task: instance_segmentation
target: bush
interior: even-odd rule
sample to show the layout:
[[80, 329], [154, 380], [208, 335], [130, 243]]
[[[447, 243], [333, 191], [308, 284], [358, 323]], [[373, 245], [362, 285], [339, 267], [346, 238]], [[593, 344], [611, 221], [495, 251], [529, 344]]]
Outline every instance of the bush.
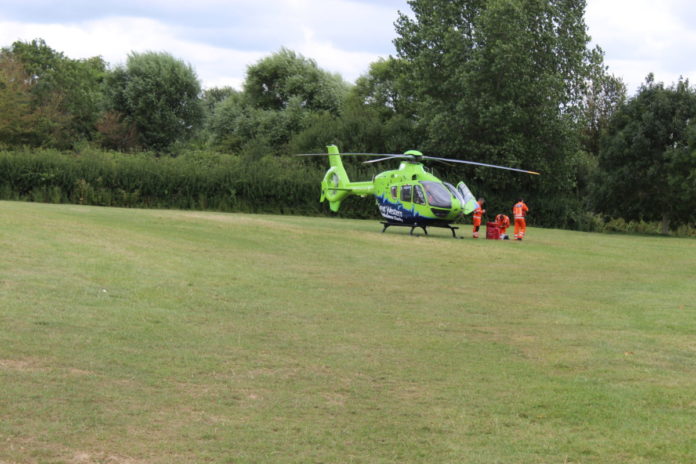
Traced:
[[[207, 151], [190, 150], [177, 157], [161, 157], [148, 152], [132, 154], [102, 151], [85, 146], [78, 152], [65, 153], [54, 150], [32, 150], [0, 151], [0, 199], [123, 207], [188, 209], [240, 212], [315, 215], [330, 215], [328, 205], [320, 203], [320, 182], [327, 168], [323, 159], [267, 156], [237, 156]], [[529, 225], [600, 232], [658, 234], [659, 223], [637, 221], [628, 222], [619, 218], [608, 218], [585, 211], [580, 201], [563, 197], [543, 198], [528, 198], [531, 211]], [[352, 197], [342, 205], [339, 216], [355, 218], [379, 218], [373, 198]], [[512, 194], [496, 191], [488, 192], [472, 184], [473, 190], [486, 198], [490, 218], [501, 212], [509, 215], [515, 198]], [[382, 169], [353, 163], [345, 163], [350, 178], [356, 180], [370, 179]], [[696, 236], [696, 230], [692, 224], [671, 231], [675, 236]], [[443, 179], [454, 180], [454, 176], [440, 173]]]
[[177, 158], [161, 157], [148, 153], [128, 154], [84, 149], [79, 153], [64, 153], [53, 150], [0, 151], [0, 199], [58, 203], [63, 202], [106, 206], [199, 209], [317, 215], [324, 212], [319, 200], [319, 182], [324, 170], [298, 159], [267, 156], [257, 160], [209, 152], [193, 151]]
[[[655, 221], [651, 222], [643, 221], [627, 221], [622, 218], [610, 218], [594, 213], [583, 213], [577, 230], [592, 232], [617, 233], [635, 234], [656, 235], [661, 234], [661, 223]], [[696, 224], [687, 224], [671, 230], [671, 235], [682, 237], [696, 237]]]

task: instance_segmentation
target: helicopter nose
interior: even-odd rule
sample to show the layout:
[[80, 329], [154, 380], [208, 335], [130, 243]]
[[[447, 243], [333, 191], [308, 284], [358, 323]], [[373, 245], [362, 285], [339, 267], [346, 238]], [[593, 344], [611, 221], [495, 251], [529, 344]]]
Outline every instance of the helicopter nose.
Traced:
[[441, 208], [431, 208], [431, 210], [434, 216], [442, 219], [447, 218], [451, 216], [451, 209]]
[[453, 199], [451, 211], [454, 215], [458, 216], [462, 215], [464, 211], [463, 206], [457, 198]]

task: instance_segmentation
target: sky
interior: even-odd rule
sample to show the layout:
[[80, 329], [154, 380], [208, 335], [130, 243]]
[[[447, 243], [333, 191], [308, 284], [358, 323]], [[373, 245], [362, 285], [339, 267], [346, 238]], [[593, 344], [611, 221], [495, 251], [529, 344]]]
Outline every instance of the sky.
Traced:
[[[74, 59], [102, 56], [111, 66], [124, 64], [130, 52], [164, 51], [192, 65], [205, 88], [228, 86], [241, 88], [247, 67], [284, 47], [315, 60], [322, 69], [338, 73], [351, 82], [368, 71], [370, 63], [396, 53], [392, 42], [395, 37], [394, 23], [399, 11], [409, 14], [407, 0], [33, 0], [0, 0], [0, 47], [10, 46], [16, 40], [28, 41], [41, 37], [52, 48]], [[689, 0], [587, 0], [586, 23], [594, 45], [602, 46], [610, 73], [623, 79], [630, 95], [634, 94], [649, 72], [654, 73], [655, 79], [669, 85], [683, 76], [696, 84], [696, 2]]]

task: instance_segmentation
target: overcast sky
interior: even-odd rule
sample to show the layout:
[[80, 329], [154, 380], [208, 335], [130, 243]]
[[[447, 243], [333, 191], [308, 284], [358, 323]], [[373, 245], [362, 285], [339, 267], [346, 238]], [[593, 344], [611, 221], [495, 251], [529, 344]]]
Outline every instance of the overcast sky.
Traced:
[[[370, 63], [395, 52], [392, 41], [395, 36], [394, 23], [399, 11], [410, 12], [405, 0], [64, 0], [0, 0], [0, 46], [9, 46], [15, 41], [43, 38], [49, 46], [72, 58], [82, 58], [100, 55], [112, 66], [124, 63], [130, 51], [166, 51], [192, 65], [205, 87], [231, 85], [240, 88], [247, 67], [284, 46], [315, 60], [321, 68], [338, 73], [351, 82], [367, 71]], [[606, 52], [605, 60], [611, 73], [624, 79], [630, 94], [634, 94], [649, 72], [653, 72], [657, 80], [670, 84], [683, 75], [696, 84], [696, 2], [689, 0], [587, 0], [586, 22], [594, 44], [599, 44]]]

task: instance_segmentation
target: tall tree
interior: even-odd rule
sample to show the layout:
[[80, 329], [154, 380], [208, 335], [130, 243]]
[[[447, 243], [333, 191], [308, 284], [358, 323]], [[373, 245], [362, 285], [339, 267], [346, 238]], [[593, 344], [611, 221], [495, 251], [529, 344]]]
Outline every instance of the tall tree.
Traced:
[[547, 194], [568, 191], [575, 183], [573, 155], [579, 148], [576, 127], [577, 117], [575, 109], [582, 103], [592, 53], [587, 47], [589, 40], [584, 22], [585, 0], [409, 0], [413, 15], [401, 14], [396, 24], [397, 36], [395, 40], [398, 56], [408, 64], [407, 78], [418, 102], [418, 116], [428, 135], [425, 148], [444, 154], [500, 164], [537, 169], [544, 173], [541, 179], [521, 179], [491, 170], [475, 170], [472, 176], [501, 190], [543, 191]]
[[676, 84], [666, 89], [662, 83], [656, 83], [650, 74], [636, 96], [628, 101], [611, 119], [607, 134], [602, 140], [599, 161], [599, 177], [595, 186], [596, 207], [598, 211], [629, 220], [661, 221], [662, 233], [668, 233], [670, 224], [681, 224], [696, 220], [696, 92], [687, 81], [681, 80]]
[[191, 66], [167, 53], [157, 53], [153, 52], [139, 53], [134, 52], [129, 55], [125, 66], [117, 67], [108, 78], [108, 90], [111, 109], [122, 115], [125, 123], [134, 125], [139, 135], [142, 146], [149, 149], [166, 150], [175, 142], [188, 140], [200, 126], [203, 116], [203, 109], [200, 101], [201, 85]]

